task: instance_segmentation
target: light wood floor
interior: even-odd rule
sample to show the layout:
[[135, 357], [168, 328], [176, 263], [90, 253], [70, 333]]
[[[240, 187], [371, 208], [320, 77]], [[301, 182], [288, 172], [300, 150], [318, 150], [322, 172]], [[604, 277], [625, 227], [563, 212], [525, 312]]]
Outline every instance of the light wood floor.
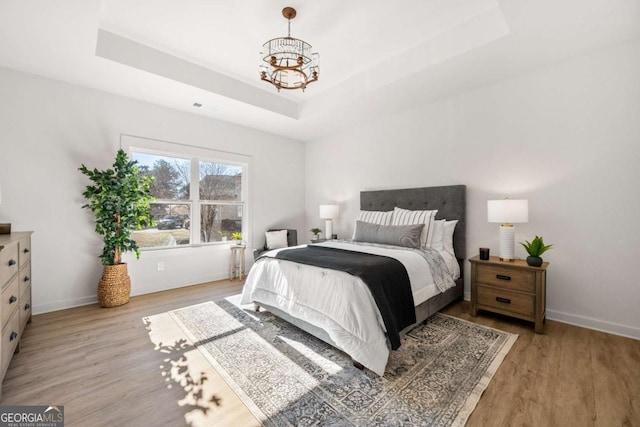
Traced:
[[[242, 287], [239, 282], [222, 281], [132, 298], [125, 306], [106, 310], [93, 305], [34, 316], [21, 341], [19, 354], [14, 355], [3, 384], [2, 405], [64, 405], [66, 426], [185, 426], [184, 414], [193, 409], [182, 400], [185, 394], [179, 387], [168, 388], [166, 378], [161, 375], [164, 355], [153, 348], [142, 318], [174, 309], [239, 293]], [[640, 426], [640, 342], [547, 320], [544, 335], [535, 334], [529, 323], [483, 312], [477, 317], [471, 317], [468, 302], [458, 302], [444, 311], [456, 317], [519, 334], [518, 339], [480, 400], [468, 423], [473, 426]], [[226, 420], [236, 420], [240, 426], [255, 424], [246, 416], [246, 410], [218, 378], [210, 378], [224, 397], [219, 409]]]

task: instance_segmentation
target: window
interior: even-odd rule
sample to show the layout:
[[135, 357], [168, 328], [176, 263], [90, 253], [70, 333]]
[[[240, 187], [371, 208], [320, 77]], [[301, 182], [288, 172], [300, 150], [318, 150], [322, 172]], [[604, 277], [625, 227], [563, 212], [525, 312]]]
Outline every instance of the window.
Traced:
[[151, 205], [151, 210], [156, 226], [133, 232], [133, 238], [142, 249], [175, 247], [231, 241], [235, 233], [242, 233], [246, 226], [243, 213], [246, 212], [245, 200], [246, 172], [247, 165], [226, 160], [217, 160], [195, 156], [187, 156], [163, 154], [143, 149], [131, 148], [131, 159], [137, 161], [141, 174], [153, 176], [154, 180], [151, 186], [151, 193], [156, 199]]
[[233, 237], [233, 233], [242, 232], [243, 205], [242, 200], [242, 167], [217, 162], [199, 161], [199, 191], [201, 227], [201, 238], [203, 242], [208, 242], [226, 240]]

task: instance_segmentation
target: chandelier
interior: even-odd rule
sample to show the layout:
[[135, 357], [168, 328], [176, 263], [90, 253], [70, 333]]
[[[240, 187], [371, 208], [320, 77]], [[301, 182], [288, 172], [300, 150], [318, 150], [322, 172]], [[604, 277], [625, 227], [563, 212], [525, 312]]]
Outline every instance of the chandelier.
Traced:
[[319, 74], [319, 54], [311, 52], [312, 46], [302, 40], [291, 37], [290, 25], [291, 21], [296, 15], [296, 10], [291, 7], [285, 7], [282, 11], [283, 16], [288, 20], [288, 36], [275, 38], [264, 43], [261, 55], [263, 62], [260, 67], [260, 74], [261, 80], [271, 83], [278, 89], [300, 89], [305, 90], [307, 85], [318, 80]]

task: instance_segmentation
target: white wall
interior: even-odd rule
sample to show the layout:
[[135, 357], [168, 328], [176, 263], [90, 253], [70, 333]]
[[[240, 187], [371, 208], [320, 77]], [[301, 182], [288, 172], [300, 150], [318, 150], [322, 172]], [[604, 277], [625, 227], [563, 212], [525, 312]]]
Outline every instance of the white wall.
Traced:
[[[342, 209], [333, 231], [343, 236], [352, 233], [354, 220], [359, 208], [359, 190], [384, 189], [459, 184], [467, 184], [467, 254], [473, 256], [481, 245], [490, 247], [493, 255], [498, 253], [498, 225], [486, 223], [486, 200], [505, 197], [529, 199], [530, 223], [516, 225], [516, 241], [530, 240], [537, 233], [556, 246], [542, 257], [549, 262], [547, 312], [549, 318], [640, 338], [640, 289], [634, 264], [640, 259], [640, 222], [637, 217], [640, 207], [640, 57], [640, 42], [636, 41], [597, 52], [542, 70], [415, 109], [396, 113], [309, 143], [306, 152], [307, 219], [305, 229], [318, 225], [324, 228], [317, 216], [318, 204], [337, 201]], [[469, 266], [467, 262], [465, 290], [469, 297]], [[515, 256], [526, 257], [524, 249], [518, 245]]]
[[[252, 243], [260, 247], [264, 242], [263, 230], [280, 226], [301, 229], [304, 223], [304, 145], [299, 142], [230, 124], [208, 119], [113, 95], [5, 69], [0, 69], [0, 183], [2, 190], [0, 218], [11, 222], [13, 230], [33, 230], [33, 296], [34, 314], [96, 301], [96, 286], [101, 274], [101, 266], [97, 256], [101, 251], [101, 242], [93, 230], [93, 214], [80, 208], [84, 202], [81, 193], [89, 181], [76, 170], [82, 162], [91, 167], [105, 168], [112, 164], [122, 134], [127, 134], [243, 154], [251, 157], [250, 190], [251, 241], [247, 251], [247, 261], [251, 260]], [[144, 252], [140, 261], [128, 257], [133, 295], [228, 277], [229, 248], [205, 247]], [[165, 271], [157, 272], [158, 261], [165, 262]]]

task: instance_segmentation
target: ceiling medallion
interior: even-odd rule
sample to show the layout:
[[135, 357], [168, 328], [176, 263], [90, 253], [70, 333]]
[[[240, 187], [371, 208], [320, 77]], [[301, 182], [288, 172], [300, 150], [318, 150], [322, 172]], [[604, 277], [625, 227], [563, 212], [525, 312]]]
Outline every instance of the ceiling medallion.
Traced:
[[264, 43], [261, 55], [263, 62], [260, 66], [260, 74], [261, 80], [271, 83], [278, 89], [300, 89], [305, 90], [307, 85], [318, 80], [319, 74], [319, 54], [311, 52], [312, 46], [305, 41], [291, 37], [290, 25], [292, 20], [296, 15], [296, 10], [291, 7], [285, 7], [282, 11], [283, 16], [288, 20], [288, 36], [275, 38]]

